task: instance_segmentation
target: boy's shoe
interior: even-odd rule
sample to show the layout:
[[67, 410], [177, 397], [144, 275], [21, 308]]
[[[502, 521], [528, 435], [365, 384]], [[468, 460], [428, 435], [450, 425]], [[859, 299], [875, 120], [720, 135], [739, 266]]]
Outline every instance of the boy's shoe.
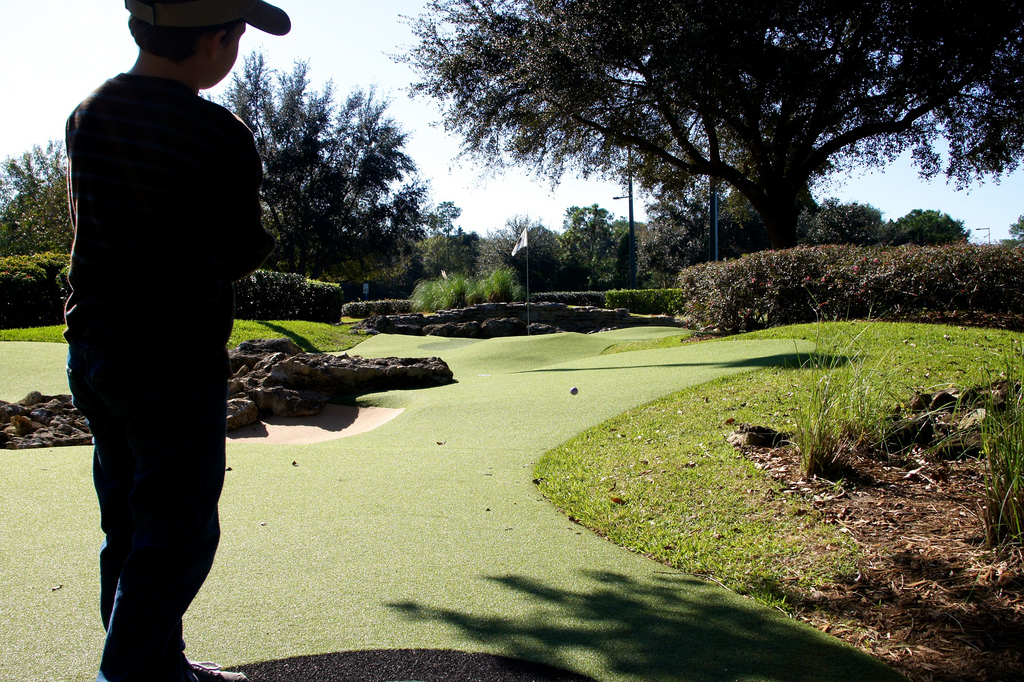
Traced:
[[248, 682], [248, 678], [244, 674], [236, 672], [225, 671], [218, 664], [207, 662], [195, 662], [189, 661], [190, 670], [196, 678], [198, 682]]

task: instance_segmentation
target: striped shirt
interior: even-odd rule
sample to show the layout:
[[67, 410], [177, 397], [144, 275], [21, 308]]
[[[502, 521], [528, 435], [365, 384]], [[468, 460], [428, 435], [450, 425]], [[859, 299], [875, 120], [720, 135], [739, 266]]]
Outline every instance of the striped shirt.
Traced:
[[262, 178], [261, 162], [249, 129], [229, 111], [196, 95], [186, 86], [173, 80], [122, 74], [104, 83], [73, 112], [67, 123], [70, 201], [75, 233], [69, 278], [73, 291], [66, 308], [67, 341], [133, 354], [156, 343], [190, 366], [207, 371], [213, 367], [227, 371], [226, 345], [233, 324], [233, 281], [258, 268], [273, 249], [274, 239], [262, 228], [259, 189]]

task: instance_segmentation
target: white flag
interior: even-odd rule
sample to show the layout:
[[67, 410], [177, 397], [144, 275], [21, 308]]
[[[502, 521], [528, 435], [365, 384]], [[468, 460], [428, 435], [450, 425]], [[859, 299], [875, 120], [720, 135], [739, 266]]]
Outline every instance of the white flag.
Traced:
[[514, 246], [511, 255], [514, 256], [518, 253], [519, 250], [528, 246], [528, 227], [525, 227], [519, 239]]

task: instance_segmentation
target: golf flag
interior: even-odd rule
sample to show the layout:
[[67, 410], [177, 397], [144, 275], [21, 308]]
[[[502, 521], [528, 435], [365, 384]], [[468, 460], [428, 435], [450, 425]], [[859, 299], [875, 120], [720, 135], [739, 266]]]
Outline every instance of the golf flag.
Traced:
[[523, 248], [527, 247], [528, 243], [528, 227], [525, 227], [519, 239], [514, 246], [511, 255], [514, 256]]

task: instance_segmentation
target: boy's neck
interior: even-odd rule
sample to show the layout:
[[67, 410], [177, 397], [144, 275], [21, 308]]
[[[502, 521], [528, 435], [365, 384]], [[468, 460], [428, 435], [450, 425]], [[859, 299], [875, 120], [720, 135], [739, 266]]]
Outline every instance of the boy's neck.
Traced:
[[134, 65], [127, 73], [131, 75], [145, 76], [161, 78], [177, 81], [189, 87], [197, 95], [200, 89], [198, 79], [189, 66], [189, 60], [182, 62], [176, 62], [166, 58], [156, 56], [140, 50], [138, 58]]

